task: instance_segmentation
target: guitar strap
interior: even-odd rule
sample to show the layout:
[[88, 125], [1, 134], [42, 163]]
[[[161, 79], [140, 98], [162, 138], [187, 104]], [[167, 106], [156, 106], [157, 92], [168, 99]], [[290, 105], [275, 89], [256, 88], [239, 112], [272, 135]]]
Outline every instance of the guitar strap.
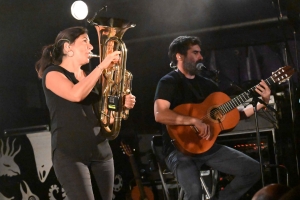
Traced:
[[202, 99], [200, 95], [199, 92], [202, 93], [199, 88], [199, 91], [195, 89], [195, 88], [190, 82], [186, 80], [185, 76], [179, 71], [181, 70], [176, 69], [175, 71], [177, 72], [183, 83], [184, 81], [192, 91], [196, 97], [198, 101], [202, 100], [203, 98]]

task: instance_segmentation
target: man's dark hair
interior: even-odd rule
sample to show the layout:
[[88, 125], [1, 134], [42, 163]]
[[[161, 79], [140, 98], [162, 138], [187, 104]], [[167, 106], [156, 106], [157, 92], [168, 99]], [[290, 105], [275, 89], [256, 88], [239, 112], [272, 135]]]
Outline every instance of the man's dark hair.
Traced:
[[191, 45], [201, 45], [201, 42], [199, 38], [195, 36], [180, 36], [178, 37], [172, 41], [169, 47], [168, 55], [172, 64], [173, 65], [177, 65], [177, 61], [176, 56], [177, 53], [181, 54], [185, 56], [187, 55], [187, 52]]

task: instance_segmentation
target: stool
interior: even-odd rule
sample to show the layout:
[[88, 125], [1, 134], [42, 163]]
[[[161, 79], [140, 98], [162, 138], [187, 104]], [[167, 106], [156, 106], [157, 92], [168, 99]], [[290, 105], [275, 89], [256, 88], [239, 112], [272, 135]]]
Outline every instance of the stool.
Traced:
[[[164, 198], [166, 200], [170, 200], [170, 195], [169, 190], [167, 186], [169, 184], [177, 184], [178, 200], [182, 200], [184, 195], [184, 193], [176, 179], [176, 178], [173, 173], [169, 170], [165, 162], [164, 157], [162, 154], [162, 136], [160, 135], [154, 135], [152, 138], [151, 142], [151, 146], [153, 154], [154, 154], [157, 165], [158, 171], [161, 181], [163, 190]], [[199, 176], [200, 176], [200, 181], [204, 192], [203, 193], [202, 199], [204, 200], [209, 199], [214, 195], [216, 191], [216, 187], [219, 175], [217, 171], [212, 169], [207, 166], [206, 166], [201, 167], [201, 168]], [[209, 177], [210, 175], [211, 179], [211, 183], [209, 184], [208, 185], [208, 181], [205, 181], [205, 177]]]

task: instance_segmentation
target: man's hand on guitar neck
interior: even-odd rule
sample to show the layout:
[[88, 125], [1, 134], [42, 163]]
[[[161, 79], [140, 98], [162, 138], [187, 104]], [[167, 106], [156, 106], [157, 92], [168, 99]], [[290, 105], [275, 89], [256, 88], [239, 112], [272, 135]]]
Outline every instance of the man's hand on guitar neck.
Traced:
[[[271, 91], [268, 85], [262, 80], [255, 88], [255, 92], [256, 92], [261, 96], [263, 101], [267, 104], [268, 104], [270, 99]], [[245, 116], [249, 117], [254, 114], [253, 106], [249, 106], [244, 109]], [[257, 105], [257, 110], [262, 109], [260, 108], [266, 107], [263, 104], [259, 103]]]
[[262, 80], [255, 88], [255, 90], [262, 98], [265, 103], [268, 104], [270, 99], [271, 91], [267, 84], [266, 84], [264, 80]]

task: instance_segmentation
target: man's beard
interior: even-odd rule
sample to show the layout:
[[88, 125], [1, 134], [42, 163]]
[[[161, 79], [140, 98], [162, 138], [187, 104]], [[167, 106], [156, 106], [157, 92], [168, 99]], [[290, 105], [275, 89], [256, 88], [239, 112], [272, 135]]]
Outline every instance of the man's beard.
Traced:
[[191, 63], [193, 62], [188, 61], [185, 59], [183, 63], [183, 67], [185, 71], [189, 73], [191, 75], [196, 75], [197, 70], [196, 67], [196, 63]]

